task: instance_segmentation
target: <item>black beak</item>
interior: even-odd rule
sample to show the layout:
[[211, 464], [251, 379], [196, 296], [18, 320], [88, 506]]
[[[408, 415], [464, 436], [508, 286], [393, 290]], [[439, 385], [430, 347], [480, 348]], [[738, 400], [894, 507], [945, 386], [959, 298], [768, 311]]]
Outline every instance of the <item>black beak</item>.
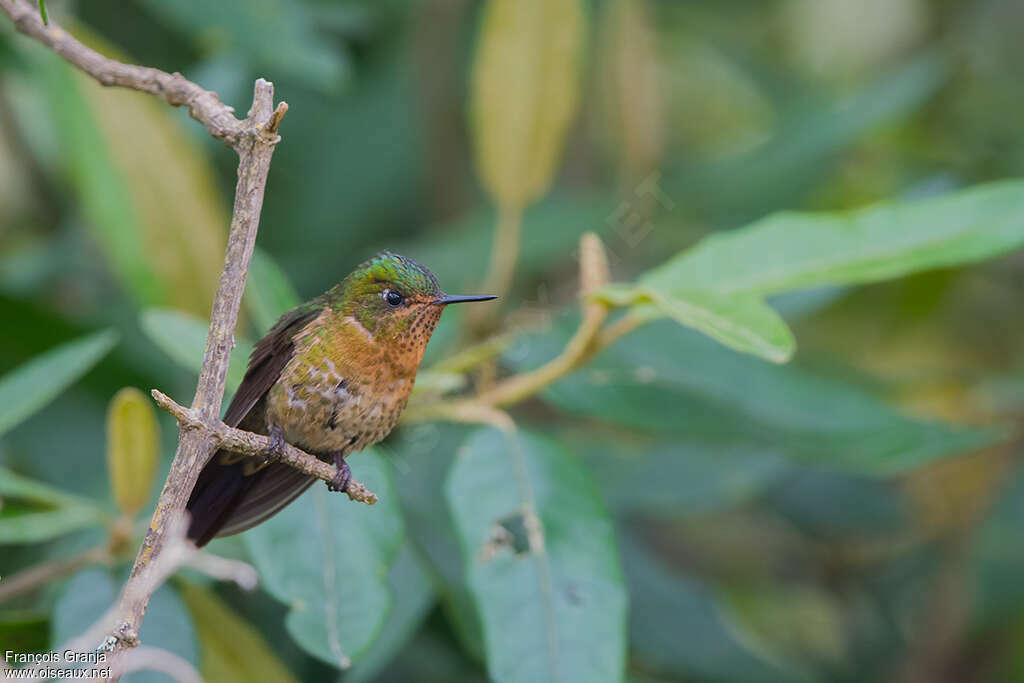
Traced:
[[456, 303], [473, 302], [493, 300], [499, 298], [495, 295], [482, 295], [460, 296], [443, 295], [442, 297], [431, 302], [433, 305], [444, 306], [450, 304]]

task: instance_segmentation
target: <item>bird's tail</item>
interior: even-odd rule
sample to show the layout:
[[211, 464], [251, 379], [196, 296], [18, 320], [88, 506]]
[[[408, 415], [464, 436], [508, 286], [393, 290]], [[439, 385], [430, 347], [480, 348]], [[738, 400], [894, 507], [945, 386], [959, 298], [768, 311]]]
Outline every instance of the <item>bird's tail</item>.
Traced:
[[254, 472], [246, 472], [246, 459], [230, 463], [221, 462], [221, 453], [217, 452], [210, 460], [201, 472], [187, 504], [187, 509], [191, 516], [188, 537], [201, 548], [214, 537], [231, 535], [246, 530], [267, 519], [291, 502], [309, 487], [317, 479], [283, 463], [271, 463]]

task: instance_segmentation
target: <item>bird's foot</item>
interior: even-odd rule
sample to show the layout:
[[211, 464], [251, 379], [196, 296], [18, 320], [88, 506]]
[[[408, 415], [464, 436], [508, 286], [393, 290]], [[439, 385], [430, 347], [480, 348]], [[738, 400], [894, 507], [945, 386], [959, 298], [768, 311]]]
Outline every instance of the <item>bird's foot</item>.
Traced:
[[282, 429], [274, 424], [269, 430], [270, 445], [265, 449], [263, 459], [263, 464], [267, 464], [278, 461], [283, 455], [285, 446], [285, 442]]
[[351, 479], [351, 470], [342, 453], [339, 452], [334, 454], [334, 463], [338, 470], [337, 474], [331, 481], [327, 482], [328, 489], [333, 492], [344, 492], [347, 488]]

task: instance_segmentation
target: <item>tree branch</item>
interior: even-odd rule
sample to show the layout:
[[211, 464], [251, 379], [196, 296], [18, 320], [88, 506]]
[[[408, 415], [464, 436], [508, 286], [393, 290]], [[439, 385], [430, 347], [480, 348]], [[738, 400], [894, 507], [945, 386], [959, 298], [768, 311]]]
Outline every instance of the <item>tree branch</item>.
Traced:
[[[153, 389], [152, 394], [157, 404], [176, 418], [183, 429], [206, 431], [215, 442], [217, 448], [223, 448], [246, 456], [266, 457], [272, 444], [269, 437], [230, 427], [218, 419], [206, 421], [201, 418], [196, 410], [183, 407], [158, 390]], [[310, 475], [329, 482], [339, 473], [336, 467], [285, 442], [279, 461]], [[351, 479], [345, 492], [351, 500], [372, 505], [379, 499], [361, 483]]]
[[[246, 136], [251, 120], [239, 121], [233, 114], [233, 108], [220, 102], [218, 95], [186, 79], [178, 73], [170, 74], [154, 68], [125, 64], [108, 58], [81, 43], [54, 23], [44, 24], [37, 7], [24, 0], [0, 0], [0, 10], [11, 19], [18, 31], [36, 39], [105, 86], [118, 86], [149, 93], [159, 97], [171, 105], [188, 107], [191, 116], [205, 126], [212, 136], [236, 148]], [[270, 133], [275, 133], [275, 124]]]
[[580, 326], [560, 354], [549, 362], [534, 370], [509, 377], [471, 397], [411, 406], [402, 417], [404, 421], [439, 419], [461, 422], [493, 422], [496, 409], [518, 403], [534, 395], [556, 380], [580, 366], [598, 351], [644, 322], [641, 318], [627, 314], [611, 325], [603, 327], [609, 311], [604, 302], [588, 299], [589, 295], [609, 281], [609, 266], [604, 248], [599, 238], [594, 233], [583, 233], [580, 242], [580, 288], [582, 319]]
[[[239, 155], [238, 178], [224, 266], [213, 302], [205, 355], [196, 392], [190, 411], [203, 426], [217, 422], [224, 394], [229, 356], [234, 343], [233, 335], [256, 237], [269, 166], [278, 137], [277, 129], [288, 106], [283, 102], [274, 107], [272, 84], [262, 79], [256, 80], [252, 107], [244, 120], [235, 119], [232, 108], [220, 102], [218, 96], [181, 76], [146, 67], [125, 64], [107, 58], [78, 41], [53, 23], [44, 24], [34, 6], [25, 0], [0, 0], [0, 11], [10, 18], [19, 31], [39, 41], [104, 85], [124, 87], [152, 94], [175, 106], [187, 106], [192, 117], [204, 125], [214, 137], [227, 143]], [[163, 553], [167, 539], [167, 522], [181, 515], [200, 470], [218, 445], [217, 435], [208, 428], [198, 429], [185, 425], [181, 426], [177, 451], [145, 538], [126, 582], [118, 610], [118, 624], [108, 638], [114, 651], [138, 644], [138, 631], [155, 583], [144, 580], [148, 567]]]

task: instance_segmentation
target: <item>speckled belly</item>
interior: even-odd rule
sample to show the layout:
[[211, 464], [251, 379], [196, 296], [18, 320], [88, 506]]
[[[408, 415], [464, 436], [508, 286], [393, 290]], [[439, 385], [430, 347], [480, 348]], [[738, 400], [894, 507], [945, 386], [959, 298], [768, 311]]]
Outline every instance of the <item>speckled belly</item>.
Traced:
[[280, 427], [287, 442], [316, 453], [340, 451], [347, 453], [360, 450], [383, 439], [394, 427], [407, 401], [410, 387], [406, 388], [406, 381], [357, 383], [345, 377], [330, 359], [323, 359], [319, 362], [310, 362], [301, 358], [293, 358], [282, 375], [282, 380], [274, 385], [268, 397], [268, 429], [272, 424]]

